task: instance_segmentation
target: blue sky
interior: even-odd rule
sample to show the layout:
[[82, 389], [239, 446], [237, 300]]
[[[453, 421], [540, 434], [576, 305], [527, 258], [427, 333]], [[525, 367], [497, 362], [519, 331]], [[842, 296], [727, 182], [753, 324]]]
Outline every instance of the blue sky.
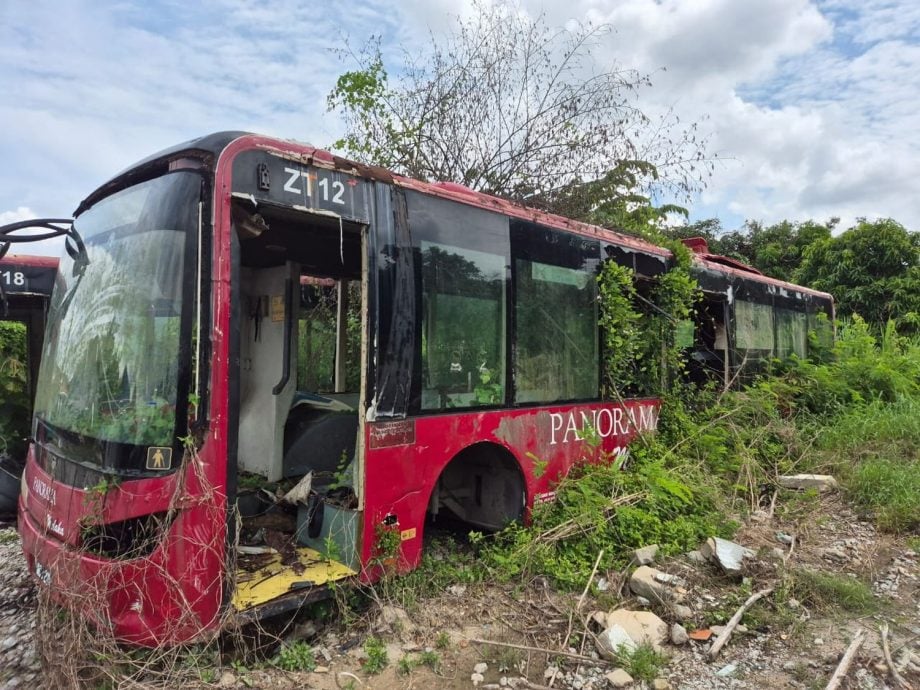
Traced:
[[[359, 46], [372, 34], [380, 34], [385, 53], [397, 63], [402, 45], [414, 49], [451, 28], [455, 16], [474, 12], [468, 0], [344, 0], [340, 2], [213, 0], [197, 3], [175, 0], [7, 0], [0, 5], [0, 223], [35, 216], [68, 216], [82, 197], [119, 170], [157, 150], [213, 130], [244, 129], [328, 146], [341, 131], [337, 115], [325, 111], [325, 98], [338, 74], [347, 68], [334, 51], [347, 40]], [[685, 121], [698, 121], [720, 161], [707, 189], [691, 205], [692, 218], [719, 217], [728, 230], [749, 219], [767, 222], [841, 217], [844, 228], [860, 217], [892, 217], [914, 230], [920, 226], [920, 3], [903, 0], [693, 0], [521, 0], [520, 9], [533, 15], [542, 12], [553, 26], [575, 21], [611, 24], [613, 30], [594, 53], [600, 64], [616, 63], [653, 74], [653, 86], [641, 95], [641, 106], [652, 115], [672, 109]]]

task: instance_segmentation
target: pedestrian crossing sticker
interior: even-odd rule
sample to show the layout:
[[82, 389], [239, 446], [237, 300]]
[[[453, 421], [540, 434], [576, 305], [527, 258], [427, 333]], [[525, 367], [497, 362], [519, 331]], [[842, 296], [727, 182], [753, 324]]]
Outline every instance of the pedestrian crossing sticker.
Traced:
[[158, 470], [162, 471], [171, 469], [172, 451], [172, 447], [148, 447], [146, 466], [146, 470]]

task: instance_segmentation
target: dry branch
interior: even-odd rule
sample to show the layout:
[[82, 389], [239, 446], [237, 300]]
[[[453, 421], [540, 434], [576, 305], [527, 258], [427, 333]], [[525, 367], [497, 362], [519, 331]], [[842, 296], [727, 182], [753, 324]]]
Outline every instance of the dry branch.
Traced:
[[910, 690], [911, 686], [906, 681], [900, 674], [893, 660], [890, 649], [888, 639], [889, 626], [887, 622], [882, 622], [879, 626], [882, 644], [883, 654], [892, 677], [896, 686], [905, 690]]
[[864, 641], [866, 636], [864, 631], [860, 630], [855, 636], [845, 652], [827, 685], [825, 690], [837, 690], [845, 677], [853, 660]]
[[728, 641], [732, 633], [739, 623], [746, 611], [757, 601], [772, 592], [774, 588], [770, 587], [753, 594], [735, 613], [729, 621], [720, 635], [709, 651], [709, 658], [714, 659], [722, 648]]
[[[561, 523], [537, 536], [534, 541], [537, 543], [552, 544], [578, 534], [588, 531], [593, 528], [594, 523], [584, 524], [576, 518]], [[639, 492], [613, 498], [604, 510], [603, 516], [605, 520], [609, 521], [615, 516], [617, 508], [628, 505], [632, 505], [642, 500], [645, 496], [645, 492]]]

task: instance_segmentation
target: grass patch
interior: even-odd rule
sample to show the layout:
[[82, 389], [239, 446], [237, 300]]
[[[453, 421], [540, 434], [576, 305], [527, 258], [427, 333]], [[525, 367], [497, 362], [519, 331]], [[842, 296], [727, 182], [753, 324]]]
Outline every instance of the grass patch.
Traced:
[[856, 614], [868, 614], [877, 611], [879, 607], [878, 601], [867, 584], [853, 577], [831, 573], [803, 570], [797, 570], [792, 574], [791, 593], [803, 604], [814, 610], [825, 611], [837, 608]]
[[441, 660], [440, 655], [430, 649], [414, 655], [408, 654], [403, 656], [397, 663], [397, 668], [398, 672], [404, 675], [408, 675], [416, 668], [422, 666], [428, 667], [432, 672], [437, 673], [440, 671]]
[[378, 638], [372, 636], [367, 638], [364, 644], [363, 649], [366, 655], [366, 659], [362, 663], [362, 669], [367, 673], [371, 675], [377, 674], [383, 671], [389, 663], [388, 655], [386, 647], [382, 641]]
[[668, 659], [666, 655], [656, 651], [650, 644], [646, 643], [637, 646], [630, 650], [623, 648], [616, 656], [616, 663], [624, 669], [635, 680], [642, 680], [650, 682], [657, 678], [661, 670], [666, 666]]
[[271, 664], [276, 667], [286, 671], [313, 671], [316, 667], [316, 662], [315, 655], [311, 647], [302, 641], [298, 641], [288, 645], [284, 645], [279, 651], [271, 660]]
[[867, 459], [844, 474], [844, 484], [848, 497], [859, 507], [872, 513], [877, 526], [883, 530], [894, 532], [906, 532], [920, 527], [920, 460], [909, 461], [884, 459]]

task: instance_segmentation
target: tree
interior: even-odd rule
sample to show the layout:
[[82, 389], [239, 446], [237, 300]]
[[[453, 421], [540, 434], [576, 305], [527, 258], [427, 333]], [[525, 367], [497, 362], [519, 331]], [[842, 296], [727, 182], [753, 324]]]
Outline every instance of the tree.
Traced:
[[550, 29], [542, 16], [532, 20], [512, 5], [477, 3], [474, 19], [458, 21], [455, 31], [445, 38], [430, 37], [427, 48], [405, 47], [405, 63], [392, 82], [377, 41], [349, 54], [359, 62], [359, 69], [342, 73], [328, 99], [329, 108], [342, 114], [347, 134], [333, 145], [357, 160], [379, 164], [421, 180], [458, 182], [472, 188], [582, 218], [598, 203], [639, 190], [664, 189], [686, 198], [703, 187], [713, 165], [695, 124], [685, 125], [671, 114], [653, 120], [637, 104], [642, 91], [651, 84], [648, 76], [616, 65], [606, 70], [594, 70], [594, 49], [610, 27], [579, 26], [573, 29]]
[[836, 298], [838, 314], [845, 315], [856, 313], [878, 329], [882, 329], [889, 319], [896, 320], [903, 330], [918, 330], [920, 311], [920, 233], [909, 231], [893, 220], [887, 219], [870, 222], [863, 219], [857, 225], [838, 236], [819, 239], [805, 250], [802, 263], [794, 275], [796, 281], [814, 288], [830, 292]]
[[734, 258], [750, 265], [769, 276], [790, 281], [801, 263], [806, 249], [816, 242], [830, 238], [838, 219], [834, 218], [823, 224], [812, 221], [798, 222], [784, 221], [765, 227], [761, 222], [748, 220], [739, 230], [725, 231], [718, 219], [712, 218], [668, 229], [668, 234], [676, 239], [699, 236], [706, 239], [711, 252]]

